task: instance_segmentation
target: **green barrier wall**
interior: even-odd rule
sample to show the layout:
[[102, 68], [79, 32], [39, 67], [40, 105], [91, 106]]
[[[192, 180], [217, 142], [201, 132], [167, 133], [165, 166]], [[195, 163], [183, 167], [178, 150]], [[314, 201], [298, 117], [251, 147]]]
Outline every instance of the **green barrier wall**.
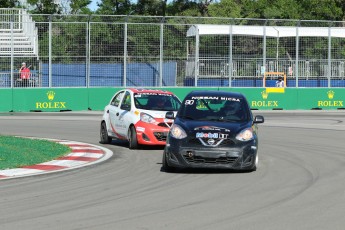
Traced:
[[[1, 100], [0, 107], [0, 112], [19, 112], [40, 111], [45, 112], [68, 111], [103, 110], [105, 105], [108, 104], [114, 93], [123, 88], [56, 88], [38, 89], [32, 88], [24, 89], [0, 89], [0, 96]], [[173, 92], [182, 100], [189, 91], [196, 90], [219, 90], [237, 92], [243, 93], [247, 97], [252, 109], [263, 110], [304, 110], [319, 109], [328, 110], [345, 109], [345, 88], [165, 88], [163, 89]]]

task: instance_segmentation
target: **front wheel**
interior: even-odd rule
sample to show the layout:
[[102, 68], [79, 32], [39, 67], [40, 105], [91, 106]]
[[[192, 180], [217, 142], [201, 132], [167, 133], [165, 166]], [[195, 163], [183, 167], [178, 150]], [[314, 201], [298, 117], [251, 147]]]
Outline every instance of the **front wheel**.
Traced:
[[100, 143], [103, 144], [110, 144], [112, 140], [112, 138], [108, 136], [107, 128], [106, 127], [106, 123], [104, 122], [101, 123], [100, 132]]
[[132, 149], [137, 149], [138, 147], [137, 134], [135, 129], [134, 126], [131, 126], [129, 129], [128, 134], [129, 148]]
[[255, 159], [254, 165], [252, 169], [250, 170], [252, 171], [256, 171], [257, 170], [259, 159], [258, 154], [257, 152]]
[[168, 165], [167, 158], [165, 150], [163, 153], [162, 162], [162, 171], [167, 172], [174, 172], [175, 170], [175, 168]]

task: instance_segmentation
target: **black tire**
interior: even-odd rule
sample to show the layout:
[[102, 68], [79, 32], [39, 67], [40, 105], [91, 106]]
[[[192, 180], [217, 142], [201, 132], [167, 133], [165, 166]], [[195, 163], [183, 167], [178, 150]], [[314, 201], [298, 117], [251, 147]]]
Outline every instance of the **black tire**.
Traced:
[[104, 121], [101, 123], [100, 132], [100, 143], [103, 144], [110, 144], [112, 142], [112, 138], [108, 136], [106, 125]]
[[254, 160], [254, 165], [251, 171], [256, 171], [258, 166], [259, 161], [259, 157], [257, 152], [255, 159]]
[[175, 168], [168, 165], [167, 158], [166, 160], [167, 155], [166, 157], [166, 153], [164, 150], [162, 160], [162, 171], [167, 172], [174, 172], [175, 170]]
[[244, 171], [247, 172], [255, 172], [257, 170], [259, 158], [258, 159], [258, 154], [256, 154], [256, 157], [255, 157], [253, 165], [251, 169]]
[[129, 129], [128, 133], [129, 149], [137, 149], [139, 145], [138, 144], [137, 138], [137, 134], [135, 129], [134, 126], [131, 126]]

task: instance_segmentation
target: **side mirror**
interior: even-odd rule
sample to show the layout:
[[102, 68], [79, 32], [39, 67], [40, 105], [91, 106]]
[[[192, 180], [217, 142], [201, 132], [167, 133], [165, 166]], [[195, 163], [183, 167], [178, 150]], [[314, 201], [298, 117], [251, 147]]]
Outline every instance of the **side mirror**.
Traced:
[[264, 117], [260, 115], [256, 115], [258, 116], [255, 116], [253, 123], [264, 123]]
[[122, 110], [125, 110], [130, 111], [130, 105], [126, 104], [122, 104], [121, 107]]
[[168, 111], [165, 116], [165, 118], [170, 119], [174, 119], [175, 118], [174, 113], [175, 112], [169, 111]]

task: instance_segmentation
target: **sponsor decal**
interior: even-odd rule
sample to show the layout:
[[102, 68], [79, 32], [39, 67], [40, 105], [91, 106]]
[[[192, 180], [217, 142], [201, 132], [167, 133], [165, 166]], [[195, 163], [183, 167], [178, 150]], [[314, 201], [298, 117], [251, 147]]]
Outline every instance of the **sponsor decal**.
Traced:
[[230, 130], [229, 129], [225, 129], [220, 127], [212, 126], [202, 126], [194, 128], [194, 130], [199, 131], [219, 131], [223, 130], [225, 132], [230, 132]]
[[53, 91], [49, 91], [46, 93], [48, 101], [44, 102], [36, 102], [36, 109], [66, 109], [66, 102], [54, 102], [55, 94], [57, 94]]
[[140, 132], [145, 132], [145, 128], [143, 127], [136, 127], [136, 130]]
[[335, 92], [333, 90], [329, 90], [327, 93], [327, 96], [329, 100], [321, 100], [317, 102], [317, 106], [320, 107], [344, 107], [344, 102], [340, 100], [333, 100], [335, 96]]
[[215, 130], [220, 131], [221, 129], [221, 128], [213, 126], [202, 126], [194, 128], [194, 130], [208, 130], [210, 131], [213, 130], [211, 131]]
[[227, 97], [213, 96], [214, 97], [210, 96], [194, 96], [190, 99], [195, 100], [220, 100], [231, 101], [235, 101], [240, 102], [240, 99], [238, 98]]
[[203, 138], [216, 139], [220, 138], [218, 139], [224, 139], [228, 138], [228, 135], [230, 134], [218, 133], [213, 133], [209, 132], [207, 133], [201, 132], [197, 132], [196, 134], [196, 138]]
[[197, 100], [197, 104], [196, 108], [199, 109], [207, 109], [206, 105], [205, 105], [204, 101], [199, 100], [198, 102]]
[[172, 95], [170, 94], [164, 93], [148, 92], [138, 92], [140, 93], [135, 93], [134, 97], [142, 97], [142, 95], [152, 95], [161, 96], [172, 97]]
[[207, 133], [200, 132], [196, 133], [196, 138], [216, 138], [217, 140], [218, 136], [218, 133]]
[[111, 129], [115, 136], [120, 139], [125, 140], [126, 140], [126, 137], [123, 136], [119, 134], [118, 133], [115, 129], [110, 119], [110, 123]]

